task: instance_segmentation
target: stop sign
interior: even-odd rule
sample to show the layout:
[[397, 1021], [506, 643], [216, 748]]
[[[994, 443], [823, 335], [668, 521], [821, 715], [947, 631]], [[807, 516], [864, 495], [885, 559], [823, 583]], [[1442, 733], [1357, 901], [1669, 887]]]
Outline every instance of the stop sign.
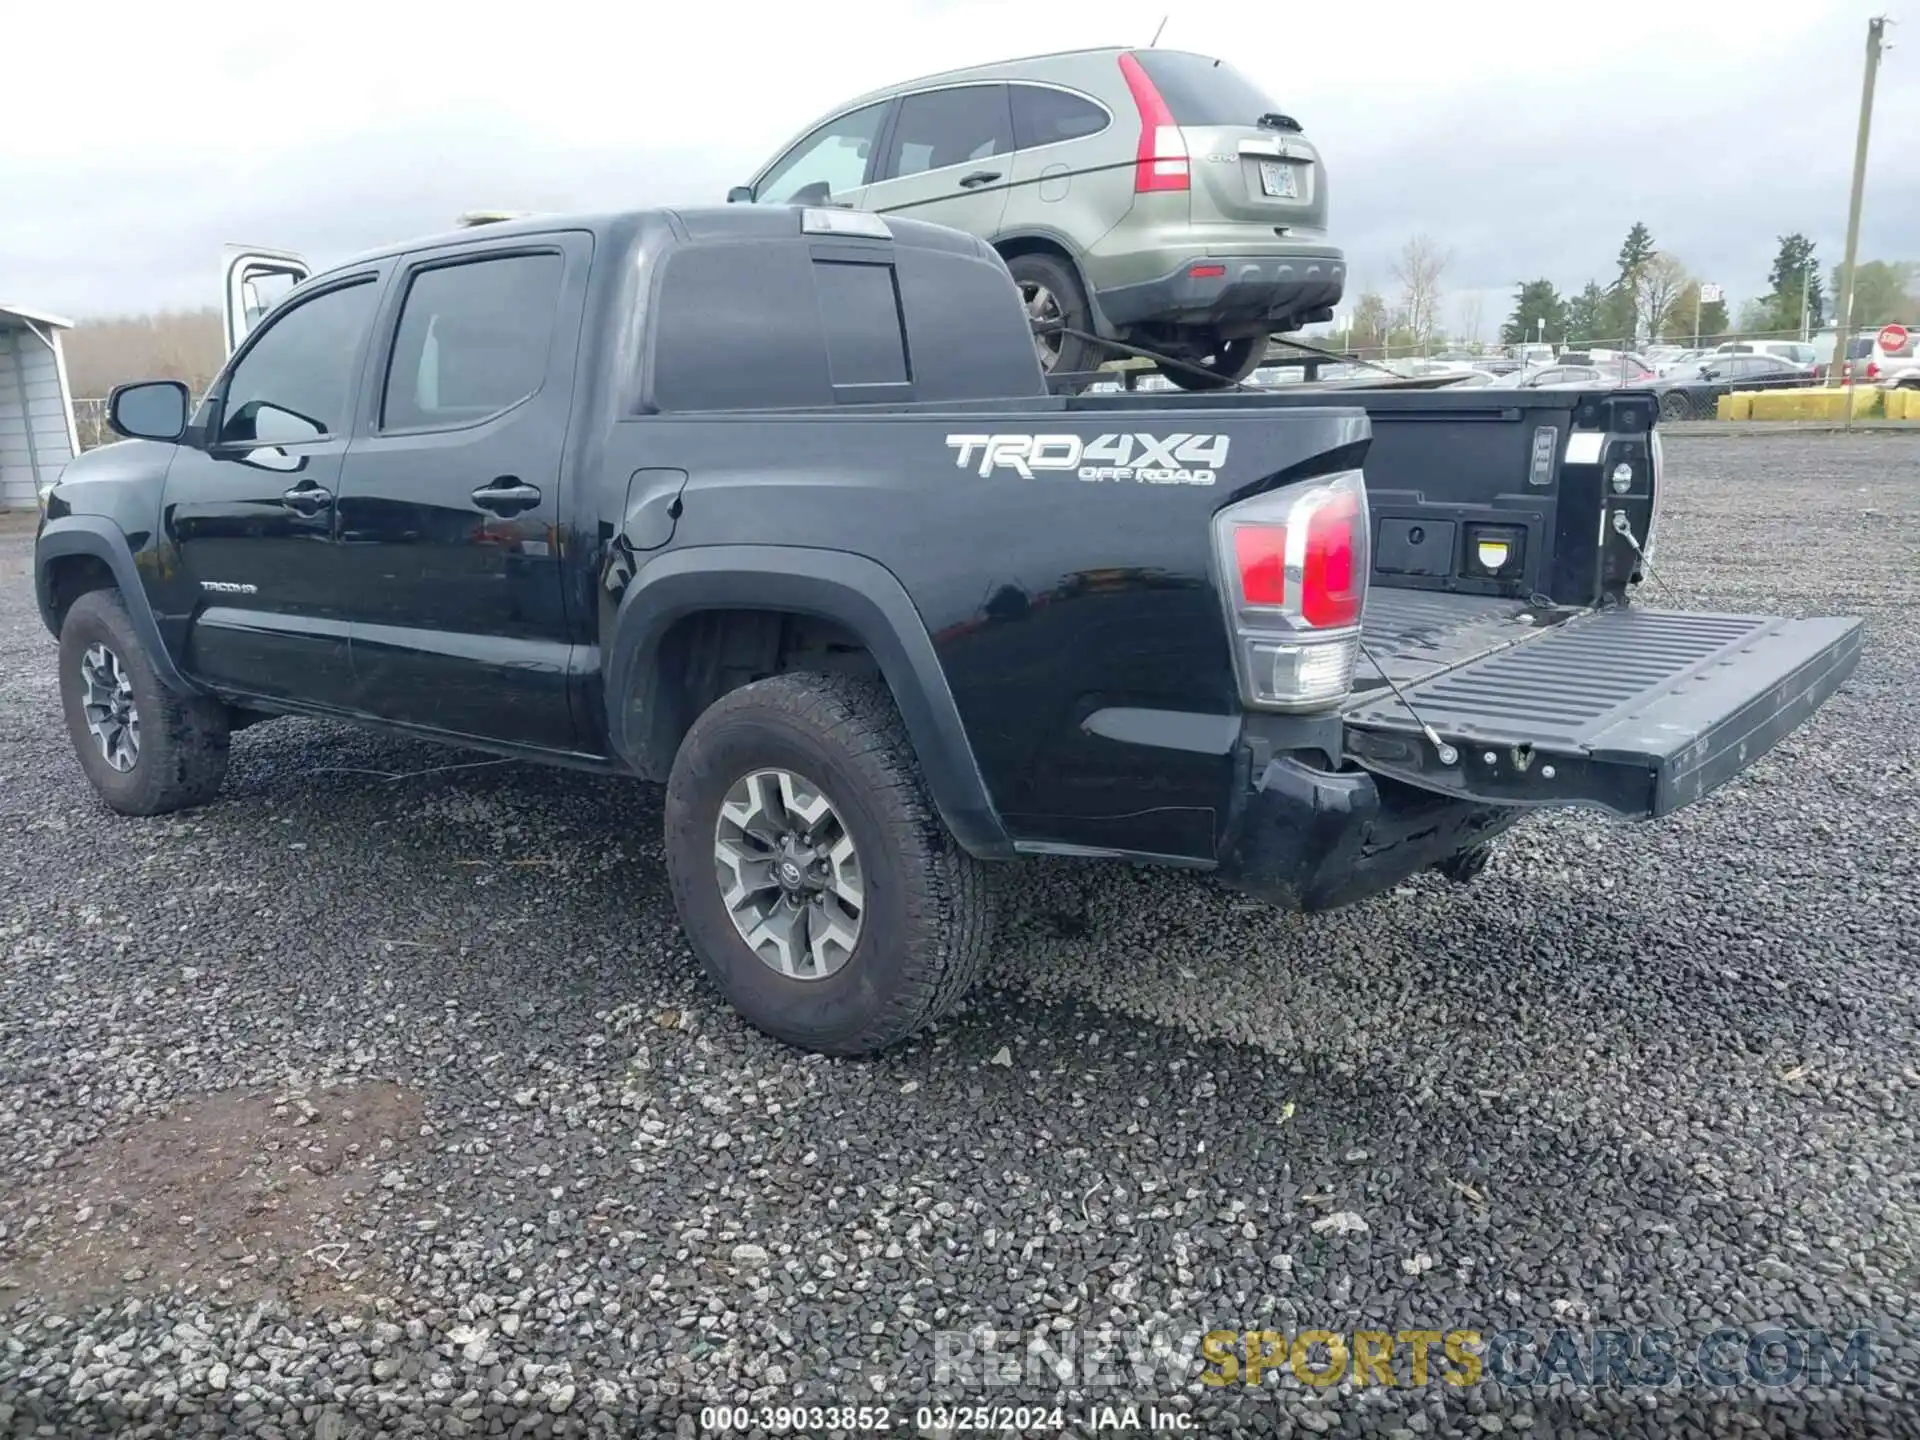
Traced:
[[1882, 353], [1893, 354], [1904, 350], [1910, 338], [1908, 330], [1904, 326], [1897, 323], [1888, 323], [1877, 334], [1877, 344]]

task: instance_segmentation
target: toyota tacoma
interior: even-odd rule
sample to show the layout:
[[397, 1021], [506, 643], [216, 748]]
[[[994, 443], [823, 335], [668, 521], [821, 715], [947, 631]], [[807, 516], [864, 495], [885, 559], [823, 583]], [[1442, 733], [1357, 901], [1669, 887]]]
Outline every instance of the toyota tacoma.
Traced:
[[[1860, 621], [1679, 612], [1633, 601], [1655, 539], [1662, 463], [1653, 397], [1632, 391], [1232, 390], [1209, 396], [1049, 395], [1016, 283], [985, 241], [943, 227], [831, 208], [736, 206], [490, 224], [370, 255], [298, 283], [251, 327], [199, 403], [173, 381], [119, 387], [109, 407], [120, 442], [77, 458], [47, 497], [34, 560], [40, 611], [59, 644], [59, 690], [79, 764], [114, 811], [151, 816], [214, 798], [235, 729], [277, 715], [325, 716], [534, 761], [665, 782], [665, 867], [691, 949], [744, 1017], [784, 1041], [835, 1054], [870, 1052], [913, 1033], [956, 1002], [988, 953], [993, 864], [1047, 854], [1185, 866], [1289, 909], [1353, 903], [1426, 869], [1470, 878], [1498, 834], [1534, 808], [1575, 806], [1653, 821], [1709, 793], [1810, 717], [1858, 661]], [[229, 267], [229, 301], [247, 288], [245, 256]]]

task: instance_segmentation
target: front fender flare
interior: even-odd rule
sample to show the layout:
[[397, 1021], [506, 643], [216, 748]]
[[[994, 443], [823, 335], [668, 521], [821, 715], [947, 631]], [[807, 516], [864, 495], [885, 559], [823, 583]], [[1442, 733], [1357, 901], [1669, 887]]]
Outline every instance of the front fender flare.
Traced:
[[47, 522], [37, 537], [34, 562], [36, 597], [43, 623], [58, 639], [51, 584], [53, 562], [64, 557], [83, 555], [101, 560], [110, 570], [137, 635], [158, 677], [169, 690], [188, 695], [200, 693], [180, 672], [162, 640], [129, 543], [123, 531], [111, 519], [96, 515], [69, 515]]
[[893, 696], [937, 809], [962, 848], [980, 858], [1012, 858], [1012, 843], [993, 805], [929, 634], [904, 587], [890, 571], [873, 560], [838, 551], [799, 547], [724, 545], [678, 549], [653, 560], [635, 575], [622, 596], [608, 641], [605, 673], [608, 733], [621, 756], [642, 774], [665, 775], [678, 737], [669, 730], [661, 696], [660, 645], [673, 624], [702, 610], [758, 609], [816, 616], [840, 624], [856, 635], [873, 655]]

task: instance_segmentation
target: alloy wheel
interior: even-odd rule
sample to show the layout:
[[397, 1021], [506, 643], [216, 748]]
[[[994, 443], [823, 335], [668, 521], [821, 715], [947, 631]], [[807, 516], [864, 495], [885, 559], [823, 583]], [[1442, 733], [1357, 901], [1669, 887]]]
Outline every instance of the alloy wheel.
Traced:
[[94, 643], [81, 657], [82, 703], [88, 729], [108, 766], [121, 773], [131, 771], [138, 762], [140, 746], [139, 717], [130, 674], [115, 652], [104, 643]]
[[1048, 287], [1033, 281], [1022, 281], [1020, 288], [1034, 336], [1037, 357], [1044, 371], [1051, 372], [1056, 366], [1065, 338], [1060, 328], [1066, 321], [1059, 300]]
[[860, 938], [865, 914], [864, 883], [859, 856], [844, 822], [819, 786], [784, 768], [750, 772], [728, 791], [716, 822], [714, 849], [717, 879], [727, 912], [741, 938], [760, 961], [788, 979], [819, 980], [838, 972], [851, 958]]

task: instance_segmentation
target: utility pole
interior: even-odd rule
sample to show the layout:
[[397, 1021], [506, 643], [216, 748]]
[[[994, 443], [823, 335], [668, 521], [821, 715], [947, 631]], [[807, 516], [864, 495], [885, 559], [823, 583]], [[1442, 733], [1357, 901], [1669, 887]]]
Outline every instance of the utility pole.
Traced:
[[[1882, 52], [1887, 16], [1876, 16], [1868, 20], [1864, 77], [1850, 197], [1849, 215], [1841, 277], [1841, 294], [1837, 297], [1837, 327], [1830, 377], [1844, 376], [1852, 323], [1855, 269], [1875, 83]], [[1846, 408], [1846, 419], [1850, 425], [1852, 408], [1850, 402]]]

